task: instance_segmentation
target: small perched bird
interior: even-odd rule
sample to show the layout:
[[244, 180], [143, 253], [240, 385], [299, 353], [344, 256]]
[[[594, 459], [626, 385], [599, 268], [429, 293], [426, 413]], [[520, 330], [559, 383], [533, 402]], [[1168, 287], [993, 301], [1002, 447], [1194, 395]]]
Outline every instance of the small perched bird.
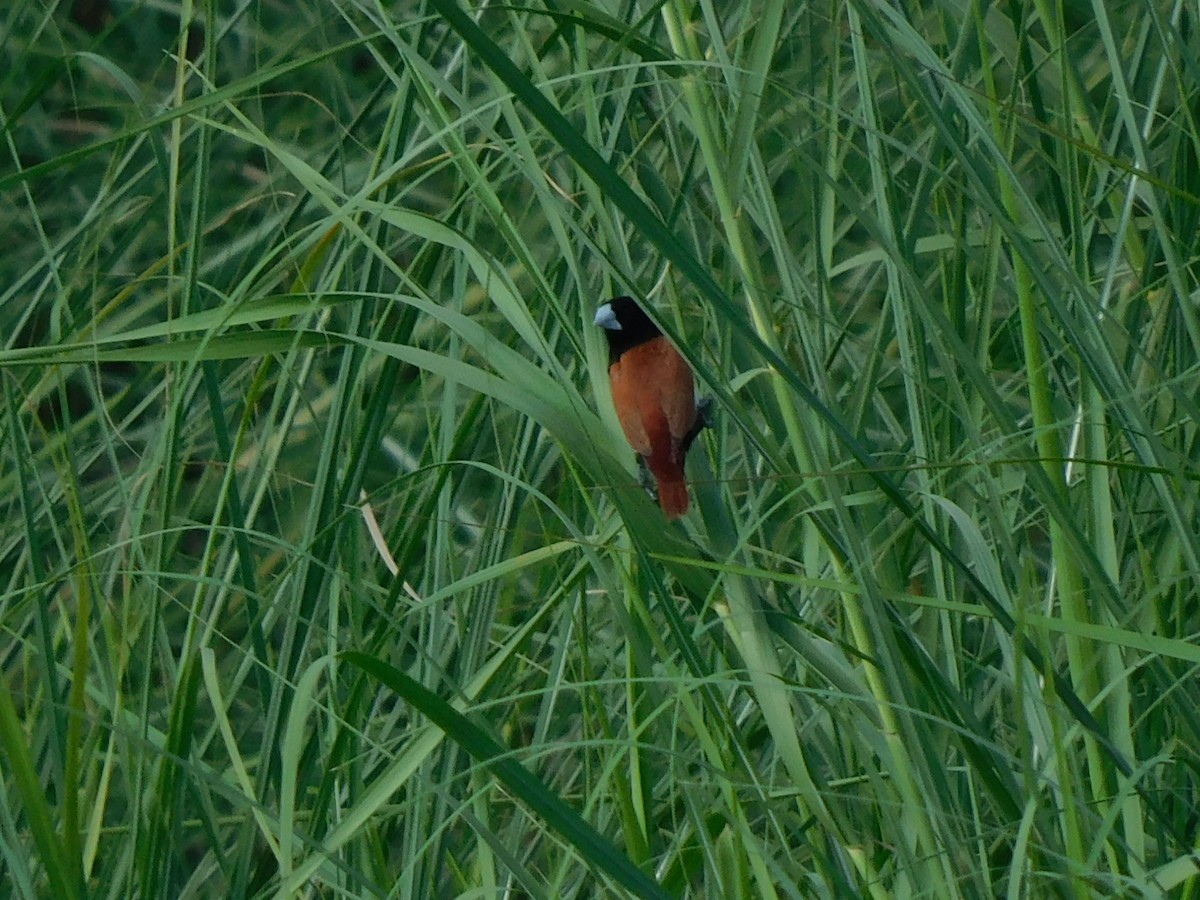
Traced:
[[697, 404], [692, 373], [685, 360], [632, 298], [622, 295], [602, 305], [595, 314], [595, 324], [603, 328], [609, 345], [609, 375], [613, 401], [619, 422], [629, 443], [639, 456], [639, 464], [649, 469], [656, 482], [660, 506], [668, 519], [678, 518], [688, 510], [689, 500], [684, 467], [686, 453], [705, 424], [705, 404]]

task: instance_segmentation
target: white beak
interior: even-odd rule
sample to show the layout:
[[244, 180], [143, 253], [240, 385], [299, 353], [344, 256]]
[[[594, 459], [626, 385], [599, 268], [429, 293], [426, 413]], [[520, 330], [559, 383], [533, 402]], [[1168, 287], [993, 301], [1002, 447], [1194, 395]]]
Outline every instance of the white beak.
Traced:
[[607, 330], [616, 331], [622, 330], [621, 325], [616, 316], [610, 303], [604, 303], [597, 311], [594, 320], [594, 324], [604, 328]]

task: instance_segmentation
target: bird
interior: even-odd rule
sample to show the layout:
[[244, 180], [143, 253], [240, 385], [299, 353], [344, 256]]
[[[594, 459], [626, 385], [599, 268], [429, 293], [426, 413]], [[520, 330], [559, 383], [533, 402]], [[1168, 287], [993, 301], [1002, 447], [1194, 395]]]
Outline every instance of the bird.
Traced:
[[619, 423], [641, 466], [648, 469], [656, 482], [659, 504], [667, 520], [677, 519], [687, 513], [689, 498], [684, 466], [686, 454], [699, 433], [707, 424], [708, 400], [697, 402], [693, 374], [686, 361], [633, 298], [620, 295], [602, 304], [596, 312], [594, 322], [604, 330], [609, 350], [609, 375], [612, 398]]

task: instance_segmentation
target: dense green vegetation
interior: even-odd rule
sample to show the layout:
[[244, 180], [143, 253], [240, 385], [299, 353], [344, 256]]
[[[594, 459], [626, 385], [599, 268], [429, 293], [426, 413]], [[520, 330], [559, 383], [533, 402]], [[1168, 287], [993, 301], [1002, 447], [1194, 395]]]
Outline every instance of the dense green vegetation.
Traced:
[[[0, 881], [17, 897], [854, 897], [1200, 897], [1200, 505], [1200, 313], [1195, 276], [1200, 199], [1200, 47], [1193, 8], [1163, 3], [582, 3], [463, 7], [459, 1], [218, 4], [15, 0], [0, 12], [0, 338]], [[644, 297], [716, 401], [716, 422], [689, 459], [694, 510], [669, 526], [643, 490], [611, 409], [595, 305], [620, 292]]]

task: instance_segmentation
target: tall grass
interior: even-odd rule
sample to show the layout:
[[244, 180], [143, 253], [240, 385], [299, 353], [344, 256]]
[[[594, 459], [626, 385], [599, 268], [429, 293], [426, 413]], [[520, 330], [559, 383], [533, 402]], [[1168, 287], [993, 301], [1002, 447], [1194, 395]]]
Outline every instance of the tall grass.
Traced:
[[[994, 897], [1200, 897], [1200, 532], [1197, 500], [1200, 319], [1194, 273], [1200, 212], [1199, 62], [1193, 9], [1169, 4], [684, 4], [257, 4], [16, 3], [0, 14], [1, 213], [6, 241], [0, 260], [0, 880], [17, 897], [387, 896]], [[608, 400], [603, 341], [590, 322], [597, 302], [621, 292], [642, 296], [716, 401], [716, 422], [689, 459], [694, 511], [669, 527], [641, 488]]]

